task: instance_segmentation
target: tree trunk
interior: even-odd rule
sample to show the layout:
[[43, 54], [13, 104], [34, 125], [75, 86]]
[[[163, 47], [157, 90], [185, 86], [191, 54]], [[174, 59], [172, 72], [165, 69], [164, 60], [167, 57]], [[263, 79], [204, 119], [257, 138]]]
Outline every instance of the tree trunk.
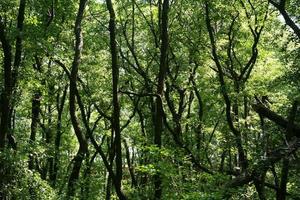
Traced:
[[[169, 4], [169, 0], [164, 0], [162, 5], [161, 22], [161, 31], [160, 36], [161, 38], [160, 56], [160, 65], [158, 77], [157, 94], [158, 97], [156, 98], [155, 107], [156, 114], [155, 119], [155, 123], [154, 144], [159, 148], [161, 148], [162, 143], [161, 138], [162, 138], [163, 126], [163, 114], [164, 116], [163, 105], [162, 101], [164, 90], [165, 78], [168, 66], [168, 45], [169, 47], [168, 38], [168, 20]], [[161, 199], [162, 193], [162, 180], [160, 173], [158, 172], [154, 177], [154, 188], [155, 192], [154, 195], [154, 199], [157, 200]]]
[[286, 189], [288, 180], [289, 166], [289, 160], [288, 158], [284, 158], [282, 162], [281, 176], [280, 187], [278, 191], [277, 190], [276, 199], [279, 200], [285, 200], [286, 198], [286, 193], [287, 193]]
[[111, 198], [111, 193], [112, 179], [109, 172], [108, 174], [107, 172], [106, 186], [105, 195], [106, 193], [105, 198], [105, 200], [110, 200]]
[[95, 159], [98, 153], [97, 150], [92, 156], [90, 160], [88, 155], [86, 159], [86, 168], [84, 174], [84, 184], [82, 188], [81, 189], [81, 198], [82, 200], [86, 200], [89, 199], [91, 188], [90, 189], [91, 183], [91, 170]]
[[8, 131], [9, 116], [10, 106], [10, 102], [12, 90], [12, 60], [11, 46], [7, 38], [5, 31], [5, 27], [2, 20], [1, 15], [0, 17], [0, 37], [4, 54], [4, 84], [4, 89], [1, 95], [1, 110], [0, 117], [1, 115], [0, 128], [0, 148], [4, 148], [5, 147], [6, 139]]
[[31, 147], [30, 153], [29, 156], [29, 169], [32, 170], [34, 169], [35, 157], [33, 150], [33, 148], [36, 138], [37, 128], [39, 121], [40, 107], [40, 103], [41, 95], [40, 91], [37, 91], [32, 98], [32, 110], [31, 125], [30, 142], [32, 146]]
[[122, 168], [122, 150], [121, 141], [120, 118], [120, 108], [118, 95], [119, 73], [118, 54], [116, 36], [116, 18], [114, 8], [111, 0], [106, 0], [107, 10], [108, 8], [110, 18], [109, 23], [110, 40], [111, 62], [112, 71], [113, 103], [113, 108], [112, 129], [115, 136], [114, 139], [115, 156], [116, 154], [115, 163], [115, 167], [116, 171], [115, 178], [115, 183], [116, 191], [118, 195], [119, 199], [123, 200], [127, 199], [121, 190], [122, 184], [122, 177], [123, 173]]
[[57, 185], [56, 184], [57, 177], [59, 165], [60, 149], [61, 138], [62, 132], [62, 115], [66, 97], [68, 87], [67, 85], [64, 89], [63, 94], [61, 98], [61, 100], [59, 100], [60, 98], [58, 93], [57, 100], [57, 111], [58, 109], [57, 120], [56, 130], [55, 145], [54, 159], [53, 168], [53, 172], [54, 173], [50, 174], [50, 181], [51, 181], [53, 186]]
[[16, 76], [21, 62], [22, 44], [22, 35], [24, 18], [25, 10], [26, 0], [20, 0], [18, 13], [17, 24], [17, 28], [18, 34], [16, 39], [14, 64], [12, 68], [12, 50], [11, 45], [9, 41], [5, 32], [5, 26], [2, 18], [0, 15], [0, 40], [2, 44], [2, 48], [4, 53], [4, 89], [2, 94], [0, 104], [1, 102], [1, 109], [0, 117], [1, 115], [0, 126], [0, 149], [5, 147], [6, 140], [9, 133], [9, 125], [11, 120], [11, 116], [10, 112], [12, 111], [12, 98], [13, 90], [16, 80]]
[[87, 2], [87, 0], [80, 0], [80, 3], [76, 19], [74, 31], [76, 37], [75, 52], [70, 78], [70, 92], [69, 96], [70, 112], [71, 120], [77, 139], [79, 143], [79, 148], [77, 153], [73, 160], [73, 166], [71, 174], [69, 178], [67, 196], [72, 198], [75, 194], [76, 189], [75, 185], [79, 178], [80, 170], [83, 161], [88, 149], [88, 145], [85, 136], [82, 132], [81, 128], [78, 122], [76, 114], [76, 103], [77, 79], [78, 69], [80, 62], [83, 43], [82, 33], [81, 28], [81, 24], [83, 17], [84, 10]]
[[126, 156], [128, 168], [130, 175], [131, 179], [131, 183], [132, 187], [137, 187], [137, 183], [134, 171], [134, 166], [133, 168], [132, 163], [130, 157], [130, 151], [127, 143], [126, 140], [123, 140], [125, 149], [126, 151]]
[[[284, 158], [282, 162], [281, 177], [280, 187], [278, 191], [276, 196], [277, 198], [277, 200], [285, 200], [287, 191], [286, 192], [287, 187], [289, 171], [289, 167], [290, 163], [289, 158]], [[299, 102], [297, 101], [295, 101], [292, 106], [291, 110], [288, 117], [288, 122], [286, 134], [286, 140], [289, 144], [293, 136], [292, 126], [293, 127], [297, 112]]]

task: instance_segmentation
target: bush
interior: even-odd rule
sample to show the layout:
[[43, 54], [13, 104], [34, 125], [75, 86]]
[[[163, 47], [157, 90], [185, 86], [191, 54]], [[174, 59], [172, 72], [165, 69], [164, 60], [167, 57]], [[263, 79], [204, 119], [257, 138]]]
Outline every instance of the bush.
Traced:
[[48, 183], [40, 178], [40, 176], [37, 172], [29, 170], [27, 165], [26, 156], [18, 153], [13, 150], [5, 150], [0, 152], [0, 195], [0, 199], [10, 200], [11, 199], [22, 199], [26, 200], [35, 199], [56, 199], [56, 195], [54, 190], [50, 187]]

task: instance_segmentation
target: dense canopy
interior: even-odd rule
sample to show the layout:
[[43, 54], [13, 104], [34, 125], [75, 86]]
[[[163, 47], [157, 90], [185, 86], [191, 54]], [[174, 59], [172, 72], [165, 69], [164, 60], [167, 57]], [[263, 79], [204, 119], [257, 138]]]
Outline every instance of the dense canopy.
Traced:
[[36, 0], [1, 0], [0, 9], [0, 199], [81, 199], [160, 200], [183, 199], [189, 200], [254, 199], [300, 199], [300, 162], [299, 158], [300, 138], [300, 0], [87, 0]]

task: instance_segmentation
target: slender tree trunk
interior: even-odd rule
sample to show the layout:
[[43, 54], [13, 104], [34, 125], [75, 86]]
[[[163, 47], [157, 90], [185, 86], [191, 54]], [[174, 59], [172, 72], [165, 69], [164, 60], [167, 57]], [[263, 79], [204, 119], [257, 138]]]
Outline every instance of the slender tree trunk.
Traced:
[[289, 164], [289, 160], [288, 158], [284, 158], [282, 162], [281, 176], [280, 187], [278, 191], [277, 190], [276, 199], [279, 200], [285, 200], [286, 198], [286, 192], [287, 194], [286, 189], [288, 180], [289, 166], [290, 162]]
[[114, 145], [116, 158], [115, 159], [115, 167], [116, 171], [115, 178], [115, 186], [119, 199], [123, 200], [127, 199], [121, 190], [122, 186], [122, 177], [123, 173], [122, 168], [122, 150], [121, 141], [120, 118], [120, 108], [118, 95], [119, 73], [118, 54], [116, 36], [116, 18], [114, 8], [111, 0], [106, 0], [107, 10], [108, 8], [110, 18], [109, 23], [110, 40], [111, 62], [112, 71], [113, 103], [113, 110], [112, 127], [114, 135]]
[[10, 119], [8, 127], [9, 127], [9, 131], [7, 136], [8, 138], [8, 145], [9, 145], [8, 147], [13, 149], [16, 150], [17, 148], [17, 144], [14, 136], [13, 135], [15, 127], [14, 128], [15, 116], [15, 112], [13, 108], [13, 105], [12, 107], [9, 114], [10, 115], [9, 118]]
[[[41, 96], [40, 91], [38, 91], [33, 95], [32, 100], [32, 110], [31, 115], [32, 113], [31, 120], [31, 125], [30, 142], [31, 146], [29, 155], [28, 168], [31, 170], [35, 170], [33, 169], [39, 170], [38, 162], [33, 149], [34, 149], [34, 145], [36, 138], [37, 126], [39, 121], [40, 107], [40, 100]], [[35, 198], [35, 191], [31, 185], [29, 187], [29, 191], [31, 198]]]
[[[112, 132], [112, 136], [109, 140], [109, 138], [107, 138], [107, 149], [109, 149], [107, 157], [108, 157], [109, 165], [112, 166], [113, 166], [113, 164], [115, 156], [115, 149], [113, 147], [113, 141], [114, 143], [113, 136], [113, 130]], [[112, 175], [109, 171], [107, 175], [106, 186], [106, 199], [110, 200], [111, 198], [112, 188], [113, 180]]]
[[123, 140], [124, 145], [126, 152], [126, 156], [128, 168], [130, 175], [131, 179], [131, 183], [132, 187], [137, 187], [137, 183], [134, 171], [130, 157], [130, 151], [127, 143], [126, 140]]
[[[287, 191], [286, 192], [287, 187], [289, 171], [289, 167], [290, 163], [289, 158], [284, 158], [282, 162], [281, 176], [280, 187], [278, 191], [276, 196], [277, 198], [277, 200], [285, 200]], [[288, 121], [286, 139], [288, 144], [290, 142], [293, 136], [293, 134], [292, 127], [293, 127], [297, 112], [299, 103], [300, 102], [296, 101], [294, 102], [288, 117]]]
[[[162, 140], [163, 124], [163, 115], [164, 115], [162, 99], [163, 98], [165, 79], [168, 66], [168, 48], [169, 44], [168, 39], [168, 20], [169, 4], [169, 0], [164, 0], [162, 5], [161, 22], [161, 34], [160, 32], [161, 41], [160, 54], [161, 52], [160, 59], [160, 65], [158, 77], [157, 94], [158, 97], [156, 98], [155, 107], [156, 114], [155, 119], [155, 123], [154, 144], [159, 148], [161, 148], [162, 144], [161, 138]], [[154, 177], [154, 188], [155, 192], [154, 195], [154, 199], [157, 200], [161, 199], [162, 193], [162, 179], [160, 173], [158, 172]]]
[[[45, 135], [46, 148], [47, 148], [46, 152], [47, 156], [47, 160], [43, 170], [44, 170], [44, 179], [46, 180], [48, 175], [50, 182], [51, 182], [51, 177], [53, 173], [54, 158], [53, 145], [53, 133], [52, 122], [53, 118], [52, 111], [53, 98], [55, 95], [54, 90], [55, 92], [55, 87], [53, 83], [54, 82], [50, 82], [48, 88], [48, 96], [50, 97], [47, 107], [48, 118], [47, 121], [47, 127]], [[47, 72], [48, 76], [51, 76], [51, 69], [52, 61], [50, 60], [48, 64], [48, 70]]]
[[87, 1], [88, 0], [80, 0], [79, 8], [76, 19], [74, 31], [76, 37], [75, 52], [74, 59], [72, 64], [72, 68], [70, 76], [70, 92], [69, 96], [70, 112], [71, 120], [77, 139], [79, 143], [79, 148], [77, 153], [72, 162], [74, 162], [70, 177], [69, 176], [67, 196], [72, 198], [75, 194], [76, 188], [76, 182], [78, 181], [81, 167], [83, 161], [86, 154], [88, 150], [88, 146], [87, 141], [84, 134], [83, 134], [76, 115], [76, 105], [77, 77], [79, 64], [80, 64], [83, 41], [81, 28], [81, 24], [83, 17], [84, 11]]
[[[141, 126], [142, 136], [145, 138], [147, 138], [147, 134], [146, 124], [147, 126], [145, 119], [144, 114], [141, 109], [138, 109], [137, 111], [139, 116], [140, 126]], [[137, 172], [138, 174], [137, 173], [138, 184], [140, 188], [144, 188], [146, 185], [148, 181], [148, 177], [146, 173], [141, 173]], [[143, 151], [140, 152], [139, 165], [144, 165], [148, 163], [148, 161], [146, 153]], [[143, 145], [146, 146], [147, 144], [147, 142], [143, 142]], [[153, 101], [152, 102], [153, 98], [149, 99], [151, 101], [151, 105], [152, 105]], [[153, 119], [151, 115], [152, 121], [153, 123]], [[152, 106], [150, 106], [151, 107], [152, 109]]]
[[[34, 145], [36, 138], [37, 129], [39, 120], [40, 108], [40, 103], [41, 95], [40, 91], [38, 91], [33, 95], [32, 100], [32, 110], [31, 115], [32, 113], [31, 122], [31, 126], [30, 141], [31, 145]], [[34, 168], [35, 158], [33, 148], [31, 148], [29, 156], [29, 169], [33, 170]]]
[[90, 189], [91, 183], [91, 170], [95, 159], [98, 153], [97, 150], [92, 156], [90, 160], [88, 155], [86, 161], [86, 168], [84, 174], [84, 184], [82, 188], [81, 189], [81, 199], [84, 200], [88, 200], [90, 196], [91, 187]]
[[[196, 133], [196, 140], [197, 138], [196, 146], [197, 150], [198, 158], [201, 159], [201, 155], [200, 151], [201, 147], [202, 134], [203, 130], [202, 131], [203, 115], [203, 100], [199, 91], [196, 85], [196, 83], [194, 79], [194, 74], [196, 69], [195, 67], [192, 77], [191, 75], [191, 80], [193, 85], [193, 89], [198, 101], [198, 114], [199, 124], [196, 129], [195, 131]], [[204, 134], [203, 137], [204, 139]]]
[[105, 190], [106, 188], [105, 192], [106, 196], [105, 194], [105, 200], [110, 200], [111, 198], [111, 191], [112, 183], [112, 179], [109, 173], [107, 173], [106, 183], [106, 187]]
[[57, 117], [56, 134], [55, 139], [55, 147], [53, 168], [53, 172], [54, 173], [50, 174], [50, 182], [51, 180], [53, 187], [54, 185], [55, 187], [57, 178], [59, 166], [60, 148], [61, 139], [62, 133], [62, 115], [66, 97], [68, 87], [67, 85], [64, 89], [63, 94], [60, 101], [60, 97], [58, 93], [57, 100], [57, 108], [58, 112]]

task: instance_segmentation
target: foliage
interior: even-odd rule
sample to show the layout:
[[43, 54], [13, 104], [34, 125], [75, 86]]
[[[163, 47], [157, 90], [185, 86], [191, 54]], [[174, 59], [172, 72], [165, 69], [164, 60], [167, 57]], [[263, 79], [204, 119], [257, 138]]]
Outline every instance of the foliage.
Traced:
[[[0, 149], [0, 199], [187, 199], [281, 199], [280, 194], [290, 198], [297, 198], [300, 185], [299, 178], [299, 154], [297, 150], [299, 141], [299, 113], [300, 59], [300, 38], [290, 24], [283, 19], [281, 10], [274, 6], [274, 2], [285, 2], [284, 9], [299, 29], [299, 0], [276, 1], [266, 0], [236, 0], [232, 1], [218, 0], [201, 0], [197, 1], [181, 0], [124, 0], [116, 1], [90, 0], [72, 1], [65, 0], [25, 1], [24, 27], [20, 29], [20, 1], [2, 0], [0, 4], [0, 97], [0, 136], [3, 136], [3, 122], [9, 127], [4, 139], [5, 147]], [[8, 96], [9, 118], [5, 123], [4, 114], [6, 91], [12, 89]], [[19, 50], [21, 54], [19, 66], [16, 61]], [[7, 78], [11, 78], [12, 85], [7, 85]], [[10, 47], [9, 54], [6, 47], [6, 42]], [[167, 1], [170, 5], [166, 10]]]

